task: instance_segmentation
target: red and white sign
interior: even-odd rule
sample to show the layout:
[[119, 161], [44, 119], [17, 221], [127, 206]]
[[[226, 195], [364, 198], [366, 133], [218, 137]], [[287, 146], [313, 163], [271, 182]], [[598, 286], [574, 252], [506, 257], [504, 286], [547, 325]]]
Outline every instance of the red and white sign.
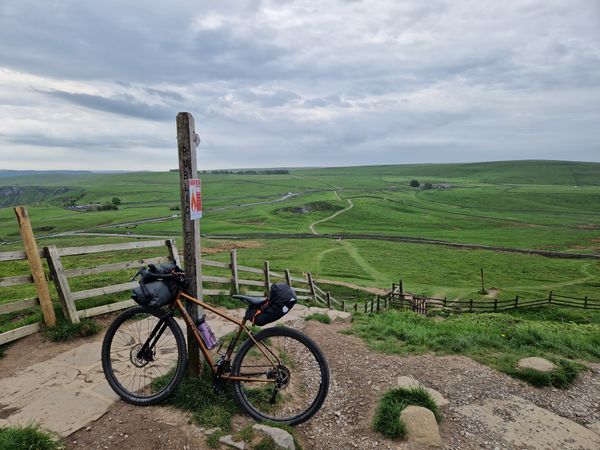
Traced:
[[190, 208], [190, 216], [191, 220], [196, 220], [202, 218], [202, 205], [201, 188], [201, 184], [200, 179], [190, 179], [189, 182]]

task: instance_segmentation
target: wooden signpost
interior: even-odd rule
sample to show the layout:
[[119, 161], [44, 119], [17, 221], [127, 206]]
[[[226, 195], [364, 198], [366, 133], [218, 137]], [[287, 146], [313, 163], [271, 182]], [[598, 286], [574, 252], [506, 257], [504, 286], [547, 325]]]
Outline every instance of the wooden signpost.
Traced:
[[[184, 269], [190, 283], [189, 290], [190, 295], [202, 299], [201, 247], [200, 236], [200, 223], [198, 219], [192, 219], [192, 215], [197, 209], [197, 203], [195, 197], [193, 206], [190, 194], [190, 181], [198, 179], [197, 170], [196, 150], [199, 140], [195, 132], [194, 120], [192, 114], [185, 112], [181, 112], [176, 116], [179, 165], [181, 209], [182, 214], [183, 256]], [[198, 345], [191, 330], [188, 329], [187, 335], [188, 351], [188, 376], [199, 376], [202, 370], [202, 359]], [[195, 304], [188, 302], [188, 311], [193, 319], [199, 318], [202, 313], [202, 309]], [[198, 192], [196, 188], [200, 184], [193, 181], [191, 191]]]

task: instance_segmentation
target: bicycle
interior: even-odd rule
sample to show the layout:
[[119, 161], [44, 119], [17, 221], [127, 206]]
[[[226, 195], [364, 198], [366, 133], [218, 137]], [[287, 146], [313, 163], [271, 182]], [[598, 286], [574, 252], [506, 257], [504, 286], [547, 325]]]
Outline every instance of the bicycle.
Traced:
[[[188, 361], [184, 335], [175, 317], [176, 310], [190, 330], [211, 370], [214, 389], [220, 391], [223, 382], [232, 382], [234, 395], [241, 408], [258, 421], [270, 421], [292, 425], [296, 425], [310, 419], [321, 407], [327, 395], [329, 386], [329, 371], [325, 357], [314, 341], [299, 331], [287, 327], [275, 326], [253, 333], [246, 315], [241, 321], [186, 293], [187, 281], [179, 268], [177, 273], [145, 275], [146, 279], [171, 283], [175, 288], [167, 304], [160, 307], [136, 306], [121, 313], [108, 328], [102, 344], [102, 366], [108, 382], [114, 391], [126, 402], [141, 406], [159, 403], [172, 394], [184, 376]], [[183, 301], [194, 303], [239, 326], [224, 353], [217, 350], [218, 359], [214, 358], [201, 336], [194, 321], [186, 309]], [[249, 308], [258, 308], [266, 302], [264, 298], [239, 295], [231, 296], [247, 303]], [[231, 360], [238, 343], [242, 344]], [[246, 341], [240, 341], [242, 334], [246, 334]]]

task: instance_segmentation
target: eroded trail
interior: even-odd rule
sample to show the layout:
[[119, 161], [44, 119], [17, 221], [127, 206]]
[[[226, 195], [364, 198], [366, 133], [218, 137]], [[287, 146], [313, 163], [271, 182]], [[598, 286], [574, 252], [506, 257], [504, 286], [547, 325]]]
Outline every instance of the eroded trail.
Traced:
[[[321, 223], [328, 221], [349, 210], [353, 208], [354, 206], [352, 200], [348, 199], [345, 200], [349, 203], [348, 207], [333, 214], [332, 215], [320, 220], [316, 221], [309, 225], [309, 228], [312, 234], [317, 235], [319, 234], [314, 227], [318, 224]], [[337, 191], [334, 191], [336, 196], [340, 201], [342, 200], [339, 196]]]

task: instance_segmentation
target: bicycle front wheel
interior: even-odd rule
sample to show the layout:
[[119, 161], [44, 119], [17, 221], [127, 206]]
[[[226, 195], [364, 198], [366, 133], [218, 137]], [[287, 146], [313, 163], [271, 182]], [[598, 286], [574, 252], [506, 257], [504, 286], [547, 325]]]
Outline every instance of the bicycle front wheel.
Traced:
[[107, 330], [102, 347], [102, 364], [105, 376], [112, 389], [125, 401], [138, 405], [150, 405], [162, 401], [177, 387], [185, 372], [187, 364], [186, 344], [182, 331], [172, 316], [161, 310], [150, 309], [139, 306], [127, 310], [118, 316]]
[[254, 336], [254, 341], [250, 338], [242, 345], [233, 362], [232, 376], [247, 378], [247, 380], [234, 382], [234, 392], [237, 400], [241, 407], [257, 420], [265, 420], [292, 425], [300, 424], [312, 417], [321, 407], [327, 395], [329, 384], [329, 372], [326, 360], [322, 352], [312, 340], [305, 335], [295, 330], [282, 327], [273, 327], [262, 331]]

